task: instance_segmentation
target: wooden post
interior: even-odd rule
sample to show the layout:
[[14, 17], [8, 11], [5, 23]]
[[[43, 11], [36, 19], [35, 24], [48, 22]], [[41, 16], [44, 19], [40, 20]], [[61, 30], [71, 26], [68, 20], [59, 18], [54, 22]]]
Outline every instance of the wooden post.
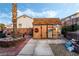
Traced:
[[13, 37], [16, 37], [17, 29], [17, 4], [16, 3], [12, 3], [12, 16], [13, 28]]

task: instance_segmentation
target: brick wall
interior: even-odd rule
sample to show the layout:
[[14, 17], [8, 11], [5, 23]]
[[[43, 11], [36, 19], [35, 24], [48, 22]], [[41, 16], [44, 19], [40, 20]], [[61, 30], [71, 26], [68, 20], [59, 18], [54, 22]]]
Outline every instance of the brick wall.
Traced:
[[[27, 33], [28, 33], [33, 29], [31, 28], [18, 28], [17, 31], [17, 33], [21, 33], [22, 34], [26, 32]], [[7, 28], [11, 31], [13, 31], [13, 29], [11, 28]]]

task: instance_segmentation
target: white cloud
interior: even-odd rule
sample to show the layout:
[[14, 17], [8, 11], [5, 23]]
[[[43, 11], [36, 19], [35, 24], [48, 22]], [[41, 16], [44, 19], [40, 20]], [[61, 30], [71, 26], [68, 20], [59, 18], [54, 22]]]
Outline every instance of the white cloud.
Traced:
[[0, 18], [4, 18], [9, 17], [6, 13], [1, 13]]
[[[24, 11], [17, 10], [17, 17], [18, 17], [22, 15], [26, 15], [34, 18], [38, 17], [37, 18], [41, 17], [42, 18], [51, 18], [56, 16], [57, 14], [57, 12], [52, 10], [44, 10], [41, 12], [36, 12], [30, 9], [28, 9]], [[0, 16], [0, 23], [4, 23], [7, 24], [12, 23], [12, 13], [1, 13]]]
[[1, 13], [0, 16], [0, 23], [8, 24], [11, 23], [11, 14], [5, 13]]
[[45, 18], [43, 17], [47, 18], [51, 18], [56, 16], [57, 14], [57, 12], [52, 10], [47, 10], [40, 12], [36, 12], [30, 9], [28, 9], [24, 11], [17, 10], [18, 14], [17, 15], [18, 17], [25, 14], [26, 15], [27, 15], [34, 18], [38, 17], [42, 17]]
[[75, 11], [78, 12], [79, 12], [79, 10]]

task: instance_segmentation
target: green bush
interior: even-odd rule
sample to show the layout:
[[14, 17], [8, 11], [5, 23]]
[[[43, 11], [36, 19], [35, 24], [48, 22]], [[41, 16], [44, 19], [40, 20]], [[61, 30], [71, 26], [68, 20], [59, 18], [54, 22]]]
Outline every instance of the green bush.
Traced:
[[79, 25], [75, 24], [73, 25], [63, 27], [61, 31], [63, 32], [61, 32], [66, 38], [67, 32], [73, 32], [79, 30]]

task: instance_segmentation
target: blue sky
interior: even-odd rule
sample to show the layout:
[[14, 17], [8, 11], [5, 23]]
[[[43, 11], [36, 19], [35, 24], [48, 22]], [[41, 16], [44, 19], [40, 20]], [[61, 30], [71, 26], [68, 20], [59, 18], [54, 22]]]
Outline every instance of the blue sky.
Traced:
[[[22, 15], [27, 15], [34, 18], [63, 18], [70, 15], [75, 13], [79, 11], [79, 4], [77, 3], [34, 3], [36, 4], [32, 3], [18, 3], [17, 6], [17, 15], [18, 13], [17, 17], [21, 16]], [[0, 3], [0, 23], [10, 24], [12, 21], [12, 17], [11, 19], [12, 15], [11, 11], [12, 7], [11, 9], [12, 5], [11, 3]]]

